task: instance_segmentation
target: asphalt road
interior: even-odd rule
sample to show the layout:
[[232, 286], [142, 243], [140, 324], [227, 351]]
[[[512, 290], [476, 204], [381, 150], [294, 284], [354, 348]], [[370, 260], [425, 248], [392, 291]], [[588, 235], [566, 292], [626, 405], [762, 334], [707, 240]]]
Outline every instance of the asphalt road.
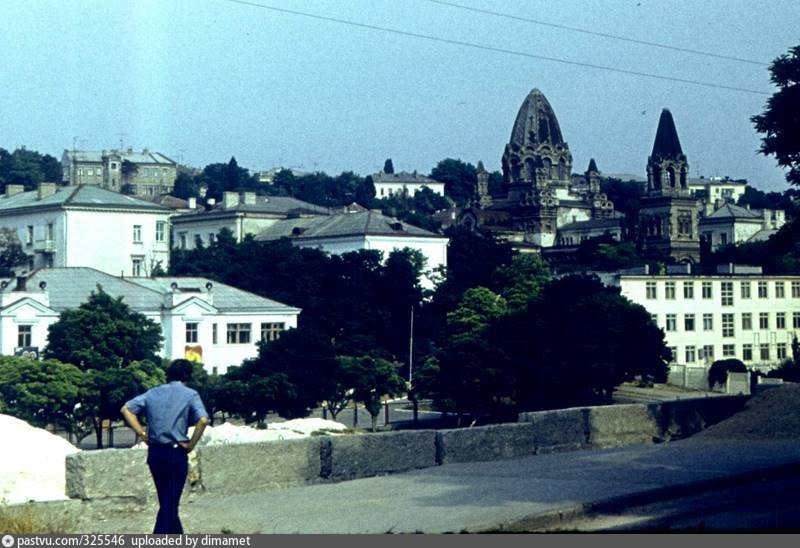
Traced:
[[617, 512], [591, 516], [560, 526], [561, 530], [618, 532], [623, 531], [660, 532], [701, 532], [705, 531], [722, 532], [760, 532], [786, 530], [800, 531], [800, 464], [796, 472], [781, 478], [766, 478], [748, 481], [726, 488], [630, 508]]

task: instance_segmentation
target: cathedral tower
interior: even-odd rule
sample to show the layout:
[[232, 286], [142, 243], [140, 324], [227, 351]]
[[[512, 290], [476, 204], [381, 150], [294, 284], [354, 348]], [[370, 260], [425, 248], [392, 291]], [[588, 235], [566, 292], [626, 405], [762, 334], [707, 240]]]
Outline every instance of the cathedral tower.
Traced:
[[668, 109], [664, 109], [661, 114], [652, 151], [647, 163], [647, 191], [641, 202], [638, 225], [644, 252], [663, 257], [668, 256], [680, 262], [698, 262], [700, 258], [699, 248], [698, 217], [697, 205], [688, 188], [688, 167], [687, 158], [683, 153], [672, 116]]

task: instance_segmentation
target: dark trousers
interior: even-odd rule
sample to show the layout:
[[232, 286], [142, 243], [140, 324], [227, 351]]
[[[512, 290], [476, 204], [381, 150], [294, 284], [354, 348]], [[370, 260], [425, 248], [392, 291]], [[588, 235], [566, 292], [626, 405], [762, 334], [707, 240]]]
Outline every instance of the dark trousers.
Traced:
[[183, 534], [183, 529], [179, 517], [179, 508], [180, 498], [188, 475], [188, 455], [182, 447], [174, 447], [170, 445], [149, 445], [147, 461], [156, 487], [159, 504], [159, 508], [153, 534]]

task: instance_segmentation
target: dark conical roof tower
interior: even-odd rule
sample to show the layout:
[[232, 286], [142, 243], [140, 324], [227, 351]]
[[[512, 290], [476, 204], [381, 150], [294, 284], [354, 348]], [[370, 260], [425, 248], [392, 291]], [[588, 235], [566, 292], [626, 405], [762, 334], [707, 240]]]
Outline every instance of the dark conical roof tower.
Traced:
[[552, 145], [565, 144], [563, 138], [558, 121], [550, 104], [542, 92], [538, 89], [534, 88], [524, 100], [518, 112], [511, 134], [510, 143], [521, 147], [526, 146], [535, 146], [541, 144], [548, 143]]
[[651, 156], [654, 159], [676, 159], [683, 155], [681, 146], [673, 119], [669, 110], [665, 108], [661, 112]]
[[587, 172], [599, 172], [594, 158], [591, 158], [588, 167]]

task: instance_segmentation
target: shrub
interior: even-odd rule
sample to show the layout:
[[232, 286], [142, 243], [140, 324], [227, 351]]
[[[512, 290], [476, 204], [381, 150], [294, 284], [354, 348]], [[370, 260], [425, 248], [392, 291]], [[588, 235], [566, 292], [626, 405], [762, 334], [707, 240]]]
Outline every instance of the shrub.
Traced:
[[711, 364], [708, 374], [708, 379], [709, 389], [713, 389], [716, 384], [722, 386], [726, 383], [729, 372], [748, 372], [747, 368], [744, 363], [740, 360], [734, 358], [732, 359], [718, 360]]

